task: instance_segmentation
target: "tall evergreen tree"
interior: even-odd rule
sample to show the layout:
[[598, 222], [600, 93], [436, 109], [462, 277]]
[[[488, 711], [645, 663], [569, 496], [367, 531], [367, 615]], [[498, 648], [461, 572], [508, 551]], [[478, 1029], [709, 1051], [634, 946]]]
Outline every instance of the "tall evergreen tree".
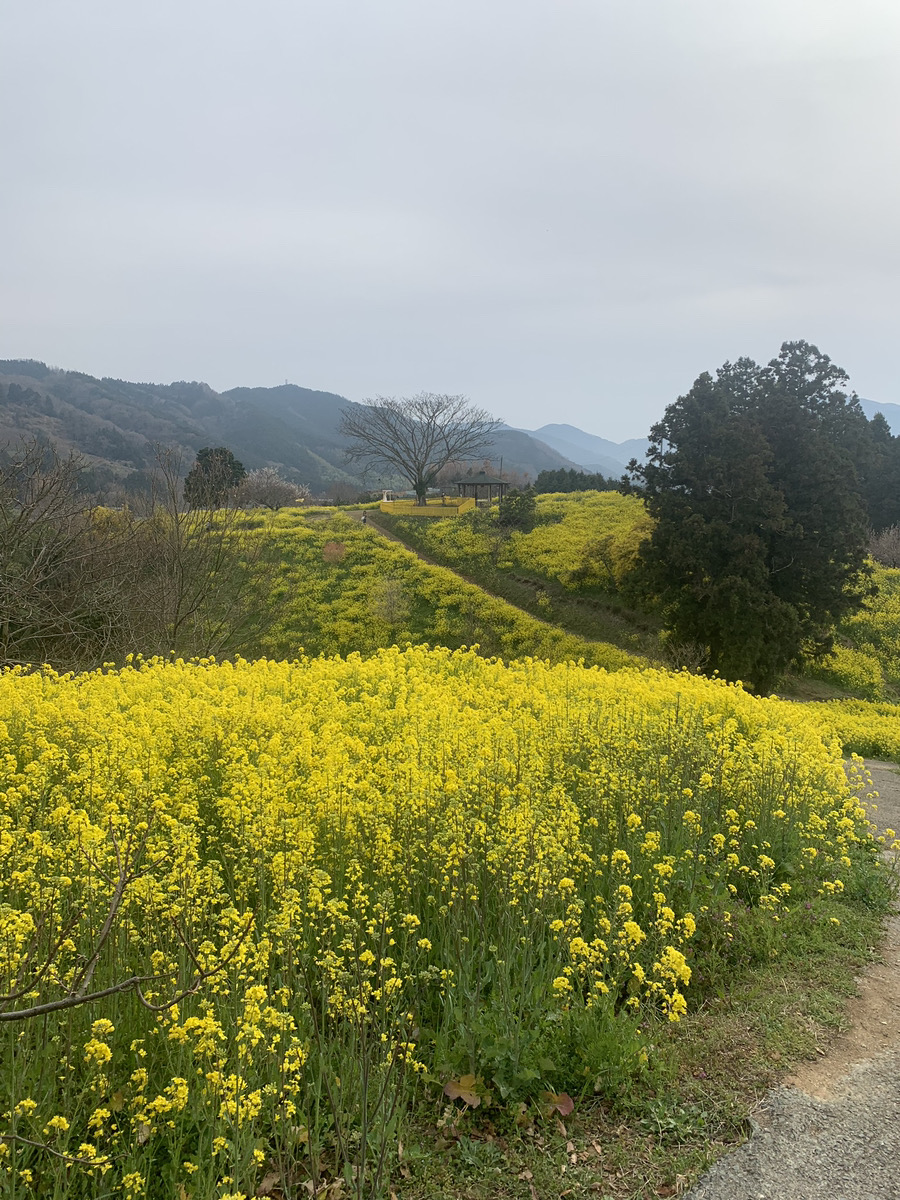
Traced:
[[876, 533], [900, 523], [900, 437], [894, 436], [883, 414], [877, 412], [869, 422], [872, 462], [864, 484], [870, 524]]
[[820, 656], [831, 648], [834, 621], [858, 604], [865, 591], [866, 519], [855, 463], [868, 431], [857, 398], [841, 390], [847, 376], [812, 345], [786, 342], [778, 358], [762, 369], [748, 358], [724, 365], [714, 376], [701, 375], [687, 395], [679, 398], [652, 429], [646, 463], [628, 465], [632, 489], [642, 494], [657, 524], [641, 555], [641, 584], [661, 602], [672, 637], [706, 646], [710, 668], [762, 691], [770, 689], [792, 662]]
[[225, 504], [229, 496], [247, 474], [241, 462], [235, 458], [233, 452], [225, 447], [204, 447], [198, 451], [196, 461], [186, 476], [183, 489], [185, 501], [193, 508], [219, 508]]
[[608, 479], [599, 473], [592, 473], [563, 468], [551, 470], [541, 470], [535, 481], [534, 488], [535, 494], [558, 493], [568, 493], [587, 490], [614, 491], [618, 485], [617, 480]]

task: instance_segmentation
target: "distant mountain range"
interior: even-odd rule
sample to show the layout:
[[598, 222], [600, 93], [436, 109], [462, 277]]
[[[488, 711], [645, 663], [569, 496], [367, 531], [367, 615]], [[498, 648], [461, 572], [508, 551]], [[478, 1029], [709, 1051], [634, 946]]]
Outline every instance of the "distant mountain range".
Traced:
[[566, 424], [548, 424], [535, 431], [526, 431], [534, 438], [542, 442], [587, 471], [599, 473], [616, 478], [622, 474], [628, 462], [633, 458], [642, 459], [649, 444], [646, 438], [631, 439], [621, 443], [616, 443]]
[[[524, 431], [571, 460], [586, 471], [597, 472], [616, 478], [621, 475], [631, 458], [642, 461], [649, 445], [648, 438], [634, 438], [621, 443], [615, 443], [565, 424], [549, 424], [532, 431]], [[861, 398], [860, 405], [869, 420], [877, 413], [882, 413], [895, 436], [900, 433], [900, 405], [891, 403], [878, 403]]]
[[[158, 444], [178, 448], [190, 463], [201, 446], [227, 445], [248, 469], [274, 465], [292, 482], [308, 484], [317, 494], [339, 485], [379, 487], [378, 478], [364, 479], [344, 461], [345, 440], [338, 430], [344, 409], [362, 407], [340, 395], [287, 384], [271, 388], [237, 388], [218, 393], [204, 383], [183, 381], [166, 385], [135, 383], [60, 370], [32, 360], [0, 360], [0, 444], [35, 435], [49, 439], [64, 452], [75, 450], [88, 460], [96, 487], [118, 482], [141, 487], [154, 463], [154, 447]], [[573, 467], [618, 478], [631, 458], [642, 459], [649, 443], [645, 437], [616, 443], [566, 424], [548, 424], [531, 431], [504, 426], [498, 431], [486, 456], [508, 476], [533, 479], [542, 471]], [[900, 434], [900, 405], [860, 401], [867, 417], [882, 412], [894, 432]]]
[[860, 399], [860, 404], [866, 416], [871, 420], [876, 413], [880, 413], [884, 416], [894, 435], [900, 434], [900, 405], [892, 403], [878, 403], [865, 399]]
[[[202, 382], [179, 382], [166, 385], [135, 383], [55, 369], [31, 360], [0, 360], [0, 444], [35, 435], [47, 438], [64, 452], [76, 451], [89, 462], [92, 486], [104, 487], [118, 481], [137, 488], [144, 483], [153, 464], [156, 444], [178, 448], [190, 464], [199, 448], [211, 445], [227, 445], [247, 469], [274, 465], [290, 481], [308, 484], [316, 494], [339, 485], [380, 487], [380, 478], [362, 478], [344, 459], [346, 440], [339, 432], [340, 415], [348, 408], [363, 407], [339, 395], [287, 384], [271, 388], [236, 388], [219, 394]], [[574, 467], [574, 461], [523, 431], [506, 428], [498, 431], [486, 456], [507, 475], [533, 479], [543, 470]]]

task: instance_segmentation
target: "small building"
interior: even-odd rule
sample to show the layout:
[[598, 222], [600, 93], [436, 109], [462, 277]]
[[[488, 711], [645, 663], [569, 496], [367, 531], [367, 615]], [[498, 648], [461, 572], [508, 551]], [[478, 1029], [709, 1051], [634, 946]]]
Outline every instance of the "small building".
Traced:
[[494, 501], [495, 493], [498, 500], [502, 500], [505, 493], [509, 487], [509, 483], [497, 476], [492, 476], [483, 471], [475, 473], [465, 473], [450, 482], [457, 487], [459, 496], [474, 498], [477, 503], [490, 505]]

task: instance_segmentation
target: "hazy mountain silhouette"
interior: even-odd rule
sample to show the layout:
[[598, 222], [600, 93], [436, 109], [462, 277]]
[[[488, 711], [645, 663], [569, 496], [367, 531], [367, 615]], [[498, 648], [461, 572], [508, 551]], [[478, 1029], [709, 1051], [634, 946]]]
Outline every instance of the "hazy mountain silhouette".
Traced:
[[[36, 435], [56, 444], [64, 452], [75, 450], [92, 465], [92, 482], [99, 486], [121, 479], [136, 487], [153, 463], [156, 443], [177, 448], [190, 464], [201, 446], [226, 444], [247, 469], [272, 465], [287, 478], [321, 492], [338, 483], [375, 487], [381, 481], [371, 476], [366, 479], [344, 461], [345, 440], [339, 432], [340, 413], [356, 404], [339, 395], [288, 384], [271, 388], [237, 388], [218, 393], [204, 383], [182, 381], [166, 385], [129, 382], [61, 370], [30, 360], [0, 360], [0, 442], [15, 442]], [[534, 479], [541, 470], [573, 467], [574, 461], [525, 433], [502, 428], [485, 456], [506, 473]]]

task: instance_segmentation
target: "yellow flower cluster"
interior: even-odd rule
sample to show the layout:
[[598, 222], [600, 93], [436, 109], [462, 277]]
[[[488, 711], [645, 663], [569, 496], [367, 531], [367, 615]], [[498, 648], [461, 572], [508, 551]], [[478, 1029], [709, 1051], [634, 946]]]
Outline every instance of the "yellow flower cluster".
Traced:
[[[557, 580], [568, 587], [615, 586], [634, 565], [641, 541], [649, 535], [653, 524], [641, 499], [612, 492], [588, 491], [564, 494], [544, 494], [537, 497], [536, 514], [539, 521], [531, 532], [514, 532], [502, 547], [496, 548], [488, 529], [463, 521], [418, 522], [411, 531], [417, 541], [449, 565], [461, 570], [474, 563], [483, 566], [517, 567]], [[404, 521], [404, 532], [411, 523]]]
[[[656, 1004], [675, 1021], [686, 1011], [693, 937], [702, 910], [740, 900], [775, 912], [805, 875], [829, 893], [841, 889], [855, 845], [870, 839], [864, 811], [848, 786], [837, 745], [826, 745], [806, 712], [715, 682], [651, 671], [618, 672], [530, 660], [508, 665], [467, 652], [419, 648], [290, 663], [141, 662], [77, 677], [13, 670], [0, 676], [0, 852], [4, 866], [0, 924], [0, 993], [12, 994], [31, 978], [46, 1000], [138, 977], [150, 1011], [126, 993], [100, 1009], [63, 1011], [59, 1031], [81, 1021], [78, 1047], [47, 1066], [41, 1023], [22, 1027], [35, 1040], [35, 1108], [15, 1117], [93, 1167], [122, 1160], [124, 1194], [137, 1193], [149, 1167], [138, 1155], [161, 1138], [176, 1138], [168, 1158], [188, 1181], [197, 1161], [245, 1164], [238, 1182], [249, 1191], [267, 1139], [281, 1137], [300, 1154], [326, 1094], [337, 1108], [360, 1082], [363, 1059], [383, 1096], [390, 1078], [441, 1071], [461, 1057], [451, 1032], [528, 987], [528, 1012], [558, 1016], [615, 1002]], [[82, 1076], [77, 1109], [60, 1114], [59, 1088]], [[188, 1117], [198, 1141], [181, 1142]]]
[[[271, 521], [248, 514], [245, 524], [257, 527], [263, 557], [275, 567], [272, 601], [279, 614], [277, 621], [259, 634], [259, 646], [266, 655], [281, 658], [298, 654], [370, 652], [387, 645], [425, 642], [453, 647], [478, 644], [484, 653], [510, 659], [529, 654], [557, 662], [576, 658], [611, 670], [636, 663], [635, 657], [608, 643], [586, 640], [531, 616], [520, 609], [470, 583], [451, 570], [426, 563], [409, 550], [339, 513], [326, 522], [309, 520], [303, 510], [280, 511]], [[432, 522], [437, 526], [461, 524], [454, 518]]]

